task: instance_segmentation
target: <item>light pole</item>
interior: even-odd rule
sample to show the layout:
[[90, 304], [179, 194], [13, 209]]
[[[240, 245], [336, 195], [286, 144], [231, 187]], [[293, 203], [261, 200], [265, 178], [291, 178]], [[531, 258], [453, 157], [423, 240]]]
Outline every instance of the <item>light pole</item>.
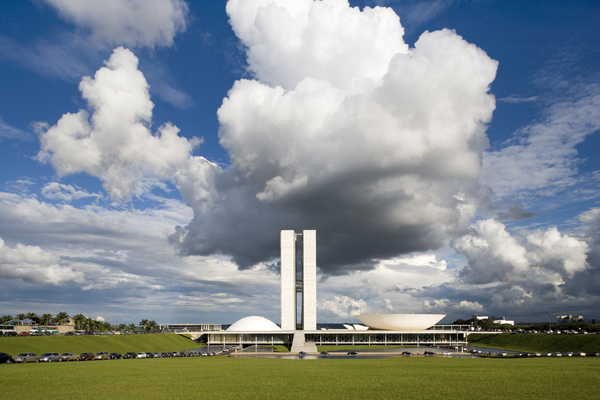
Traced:
[[546, 320], [547, 318], [549, 322], [549, 332], [552, 333], [551, 324], [551, 320], [546, 316], [545, 315]]

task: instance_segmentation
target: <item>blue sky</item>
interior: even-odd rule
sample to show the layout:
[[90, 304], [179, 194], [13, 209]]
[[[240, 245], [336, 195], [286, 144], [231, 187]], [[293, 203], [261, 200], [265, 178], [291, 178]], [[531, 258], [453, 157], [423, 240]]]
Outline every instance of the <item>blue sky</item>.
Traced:
[[102, 1], [38, 0], [0, 3], [0, 285], [0, 314], [74, 312], [114, 323], [139, 321], [229, 323], [248, 315], [261, 315], [279, 323], [278, 239], [280, 229], [317, 229], [319, 279], [318, 322], [353, 321], [353, 313], [445, 313], [447, 322], [477, 314], [501, 316], [519, 321], [543, 321], [565, 313], [600, 319], [600, 209], [599, 204], [600, 54], [600, 8], [595, 1], [390, 1], [298, 0], [208, 1], [158, 0]]

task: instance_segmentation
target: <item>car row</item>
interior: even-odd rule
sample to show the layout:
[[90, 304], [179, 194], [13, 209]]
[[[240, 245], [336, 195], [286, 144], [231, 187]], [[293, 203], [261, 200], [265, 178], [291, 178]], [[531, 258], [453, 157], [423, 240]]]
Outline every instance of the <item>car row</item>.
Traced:
[[40, 357], [35, 353], [22, 353], [17, 356], [13, 357], [5, 353], [0, 353], [0, 363], [10, 363], [14, 362], [19, 363], [40, 362], [85, 361], [122, 359], [155, 358], [191, 357], [215, 356], [215, 352], [186, 351], [182, 352], [174, 351], [176, 352], [128, 352], [123, 355], [117, 352], [107, 353], [109, 352], [99, 352], [95, 354], [90, 352], [85, 352], [78, 355], [71, 352], [66, 352], [61, 354], [53, 352], [44, 353]]
[[586, 356], [591, 357], [595, 357], [600, 356], [600, 353], [596, 352], [587, 353], [579, 351], [577, 352], [555, 352], [533, 353], [515, 353], [513, 357], [584, 357]]

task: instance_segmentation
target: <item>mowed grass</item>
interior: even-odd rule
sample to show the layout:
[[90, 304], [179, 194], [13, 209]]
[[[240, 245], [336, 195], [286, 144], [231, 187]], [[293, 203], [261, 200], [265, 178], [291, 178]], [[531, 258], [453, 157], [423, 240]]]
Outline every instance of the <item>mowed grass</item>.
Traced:
[[128, 398], [161, 399], [197, 398], [216, 399], [460, 399], [470, 398], [487, 399], [524, 398], [529, 399], [597, 399], [600, 380], [600, 358], [568, 358], [558, 359], [542, 358], [520, 359], [444, 358], [393, 358], [382, 360], [306, 360], [212, 357], [196, 358], [123, 360], [42, 364], [17, 364], [0, 366], [0, 385], [4, 398], [30, 398], [63, 399], [68, 398], [113, 399]]
[[55, 352], [59, 353], [70, 352], [77, 354], [84, 352], [91, 352], [96, 353], [101, 351], [126, 353], [124, 352], [163, 352], [188, 350], [202, 346], [188, 338], [175, 334], [143, 334], [138, 335], [118, 335], [96, 336], [60, 336], [20, 337], [0, 337], [0, 352], [4, 352], [15, 356], [23, 352], [33, 352], [40, 355], [46, 352]]
[[593, 334], [583, 335], [559, 335], [537, 334], [519, 334], [504, 333], [500, 334], [473, 334], [469, 335], [469, 345], [495, 348], [508, 350], [532, 352], [565, 352], [567, 351], [600, 352], [600, 335]]

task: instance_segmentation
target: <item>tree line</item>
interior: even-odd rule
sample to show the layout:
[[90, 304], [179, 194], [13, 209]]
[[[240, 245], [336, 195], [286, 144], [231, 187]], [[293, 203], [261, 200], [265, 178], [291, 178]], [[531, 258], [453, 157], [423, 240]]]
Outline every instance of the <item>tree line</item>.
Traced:
[[[136, 331], [138, 328], [133, 323], [127, 324], [112, 325], [108, 322], [99, 321], [88, 317], [80, 313], [71, 317], [67, 312], [60, 312], [53, 316], [52, 314], [46, 313], [39, 316], [35, 313], [32, 312], [28, 313], [22, 313], [15, 316], [9, 315], [3, 315], [0, 319], [0, 325], [41, 325], [45, 326], [56, 325], [67, 325], [72, 318], [75, 330], [94, 331], [109, 331], [113, 330], [124, 331]], [[160, 329], [159, 325], [153, 320], [143, 319], [139, 322], [139, 330], [148, 331], [154, 331]]]

